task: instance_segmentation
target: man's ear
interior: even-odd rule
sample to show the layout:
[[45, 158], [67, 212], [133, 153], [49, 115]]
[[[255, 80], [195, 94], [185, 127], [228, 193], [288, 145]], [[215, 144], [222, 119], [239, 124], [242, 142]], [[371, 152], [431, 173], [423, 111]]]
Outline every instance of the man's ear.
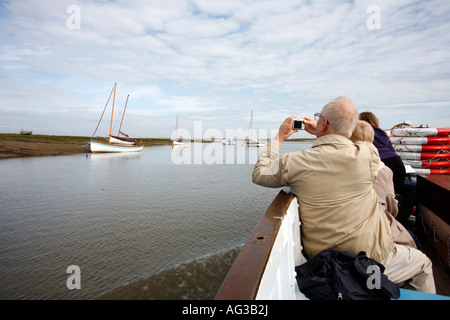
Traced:
[[328, 126], [328, 122], [326, 118], [324, 117], [321, 122], [321, 126], [320, 124], [319, 129], [320, 132], [324, 132], [326, 131]]

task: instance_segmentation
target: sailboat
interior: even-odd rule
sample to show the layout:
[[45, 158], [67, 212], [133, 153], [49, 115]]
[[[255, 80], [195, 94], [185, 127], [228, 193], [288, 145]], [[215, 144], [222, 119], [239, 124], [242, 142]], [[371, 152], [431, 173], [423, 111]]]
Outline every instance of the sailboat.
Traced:
[[172, 139], [172, 147], [178, 146], [182, 146], [186, 145], [182, 142], [183, 140], [183, 138], [178, 136], [178, 115], [176, 118], [176, 123], [175, 134], [173, 138]]
[[259, 139], [253, 138], [253, 109], [251, 112], [251, 116], [250, 125], [249, 134], [248, 138], [246, 142], [248, 147], [260, 147], [264, 146], [264, 143], [263, 143], [258, 140]]
[[127, 97], [126, 102], [122, 116], [120, 127], [117, 135], [112, 135], [112, 127], [114, 112], [114, 108], [116, 91], [117, 83], [115, 83], [113, 89], [114, 93], [112, 107], [110, 128], [109, 137], [106, 141], [102, 142], [92, 140], [97, 130], [107, 106], [112, 93], [112, 91], [110, 95], [104, 109], [98, 125], [92, 136], [90, 143], [90, 148], [92, 153], [107, 153], [130, 152], [139, 152], [143, 150], [143, 146], [141, 142], [134, 139], [129, 138], [129, 136], [121, 131], [124, 116], [129, 97], [129, 94]]
[[232, 140], [231, 138], [226, 138], [222, 140], [223, 145], [236, 145], [237, 138], [235, 136]]

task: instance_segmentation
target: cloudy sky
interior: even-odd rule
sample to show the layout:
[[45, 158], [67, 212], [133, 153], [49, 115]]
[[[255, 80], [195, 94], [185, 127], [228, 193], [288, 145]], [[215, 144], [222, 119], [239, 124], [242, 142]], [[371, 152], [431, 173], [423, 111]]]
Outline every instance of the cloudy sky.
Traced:
[[0, 2], [0, 132], [18, 132], [23, 129], [43, 134], [92, 136], [113, 86], [117, 81], [116, 111], [123, 107], [126, 97], [130, 94], [123, 130], [134, 137], [170, 137], [178, 114], [180, 127], [192, 132], [194, 122], [201, 121], [203, 131], [214, 129], [225, 134], [226, 130], [248, 129], [250, 113], [254, 111], [254, 125], [257, 130], [276, 129], [287, 116], [294, 114], [311, 116], [332, 98], [343, 95], [350, 96], [359, 111], [373, 111], [379, 118], [384, 129], [408, 119], [415, 125], [426, 124], [432, 127], [450, 127], [450, 1], [376, 0], [365, 1], [235, 0], [119, 0], [115, 1], [61, 0], [15, 0]]

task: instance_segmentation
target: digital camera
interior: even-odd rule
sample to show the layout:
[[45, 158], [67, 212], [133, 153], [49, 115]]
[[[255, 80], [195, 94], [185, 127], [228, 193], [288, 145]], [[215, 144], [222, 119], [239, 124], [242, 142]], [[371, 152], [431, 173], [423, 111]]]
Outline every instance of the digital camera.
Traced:
[[294, 119], [293, 125], [293, 129], [296, 130], [301, 130], [305, 129], [305, 127], [304, 123], [302, 119]]

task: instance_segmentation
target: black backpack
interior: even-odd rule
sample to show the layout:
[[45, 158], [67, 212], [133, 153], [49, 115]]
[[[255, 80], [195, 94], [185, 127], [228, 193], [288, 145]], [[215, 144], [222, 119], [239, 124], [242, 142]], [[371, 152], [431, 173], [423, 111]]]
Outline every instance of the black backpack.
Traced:
[[[300, 291], [304, 293], [306, 297], [312, 300], [388, 300], [392, 298], [397, 299], [400, 295], [400, 291], [397, 285], [391, 281], [383, 273], [385, 269], [383, 265], [373, 259], [367, 257], [366, 253], [362, 251], [357, 255], [347, 252], [329, 249], [321, 252], [303, 264], [294, 268], [297, 274], [296, 278]], [[379, 278], [372, 282], [375, 276]]]

